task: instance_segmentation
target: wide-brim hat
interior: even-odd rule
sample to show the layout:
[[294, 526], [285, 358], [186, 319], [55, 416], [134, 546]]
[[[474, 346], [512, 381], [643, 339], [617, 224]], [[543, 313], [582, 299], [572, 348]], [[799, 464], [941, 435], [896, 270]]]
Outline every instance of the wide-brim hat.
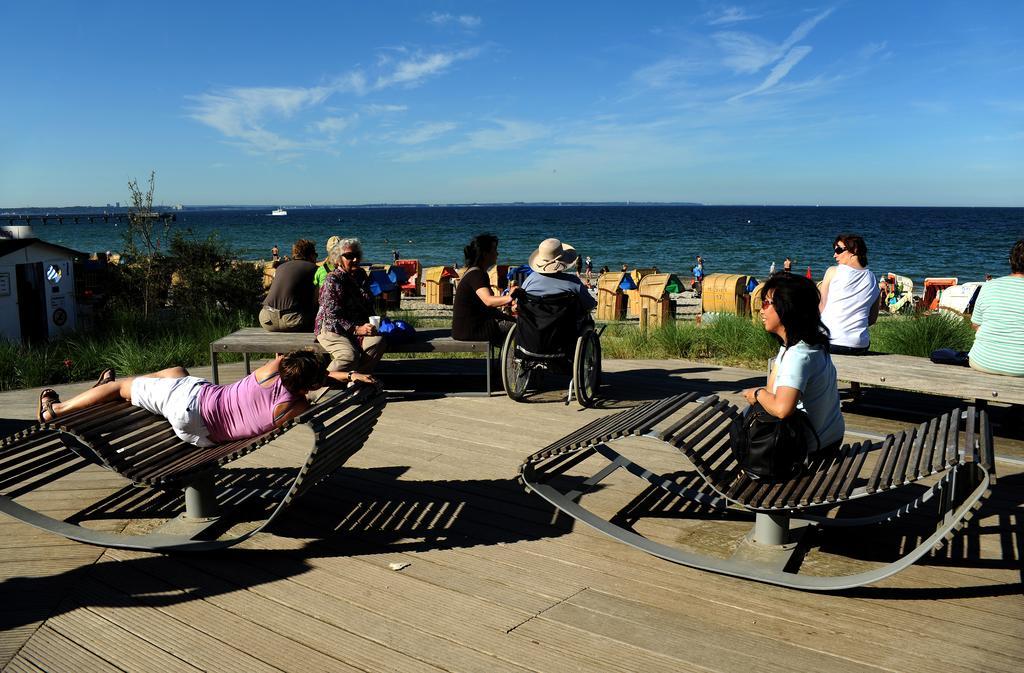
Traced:
[[570, 245], [555, 238], [548, 238], [541, 243], [536, 251], [530, 255], [528, 263], [533, 271], [546, 274], [557, 273], [573, 266], [579, 256], [575, 249]]

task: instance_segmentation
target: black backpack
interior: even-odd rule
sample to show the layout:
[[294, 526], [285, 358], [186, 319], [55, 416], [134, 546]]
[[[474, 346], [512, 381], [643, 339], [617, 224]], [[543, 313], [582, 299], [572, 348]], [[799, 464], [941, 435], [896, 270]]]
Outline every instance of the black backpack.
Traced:
[[768, 413], [759, 403], [754, 403], [746, 416], [734, 423], [731, 429], [733, 452], [741, 468], [753, 480], [782, 481], [800, 474], [810, 462], [810, 456], [820, 450], [820, 440], [806, 412], [797, 409], [785, 419], [778, 418]]

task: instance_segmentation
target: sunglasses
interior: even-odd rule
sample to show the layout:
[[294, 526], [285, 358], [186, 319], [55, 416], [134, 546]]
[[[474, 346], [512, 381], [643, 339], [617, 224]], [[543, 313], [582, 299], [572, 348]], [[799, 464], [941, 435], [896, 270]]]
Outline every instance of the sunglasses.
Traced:
[[348, 260], [352, 261], [356, 261], [361, 259], [361, 254], [357, 253], [350, 252], [346, 252], [341, 254], [342, 257]]
[[838, 255], [843, 253], [847, 251], [847, 248], [842, 247], [838, 245], [837, 244], [834, 248], [834, 253]]

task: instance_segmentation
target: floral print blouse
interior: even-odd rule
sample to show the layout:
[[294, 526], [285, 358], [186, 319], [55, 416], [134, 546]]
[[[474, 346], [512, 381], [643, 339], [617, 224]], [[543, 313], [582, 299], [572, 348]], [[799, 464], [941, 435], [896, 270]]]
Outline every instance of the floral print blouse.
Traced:
[[324, 331], [340, 334], [351, 334], [356, 327], [367, 323], [374, 308], [373, 297], [370, 288], [369, 277], [365, 270], [358, 268], [348, 273], [339, 265], [326, 276], [319, 294], [319, 307], [314, 326], [314, 334], [319, 334]]

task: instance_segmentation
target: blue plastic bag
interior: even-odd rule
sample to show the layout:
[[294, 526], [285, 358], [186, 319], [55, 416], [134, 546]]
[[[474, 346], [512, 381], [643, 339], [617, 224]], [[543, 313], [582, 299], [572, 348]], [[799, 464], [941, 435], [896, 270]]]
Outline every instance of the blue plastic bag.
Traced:
[[414, 342], [416, 333], [414, 328], [406, 322], [402, 320], [391, 320], [383, 316], [378, 330], [388, 343], [394, 345], [399, 345]]

